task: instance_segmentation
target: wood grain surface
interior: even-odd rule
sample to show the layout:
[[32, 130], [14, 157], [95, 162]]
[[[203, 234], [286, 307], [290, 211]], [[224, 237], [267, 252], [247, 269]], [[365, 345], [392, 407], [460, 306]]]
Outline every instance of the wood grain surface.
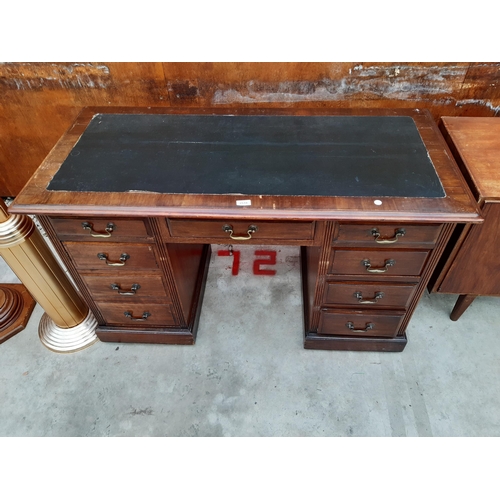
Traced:
[[496, 119], [476, 117], [443, 117], [441, 121], [441, 130], [449, 144], [461, 169], [480, 205], [486, 200], [500, 200], [500, 119]]

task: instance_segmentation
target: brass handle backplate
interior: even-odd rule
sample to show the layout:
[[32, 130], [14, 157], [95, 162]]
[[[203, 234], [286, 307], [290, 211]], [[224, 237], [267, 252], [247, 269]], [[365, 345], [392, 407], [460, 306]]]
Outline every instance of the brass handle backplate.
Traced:
[[115, 290], [121, 295], [128, 296], [135, 295], [137, 290], [141, 288], [139, 284], [134, 284], [132, 285], [130, 290], [129, 291], [125, 291], [121, 290], [121, 288], [118, 284], [114, 283], [115, 284], [111, 284], [111, 289]]
[[396, 262], [394, 259], [389, 259], [385, 260], [385, 262], [384, 267], [380, 268], [373, 268], [372, 269], [371, 264], [369, 259], [364, 259], [362, 262], [368, 272], [373, 273], [383, 273], [387, 272], [389, 267], [394, 266]]
[[112, 233], [116, 226], [112, 223], [108, 223], [104, 231], [106, 231], [104, 233], [95, 231], [93, 227], [93, 224], [88, 222], [82, 222], [82, 226], [84, 230], [86, 230], [90, 231], [90, 235], [93, 237], [98, 238], [108, 238], [112, 236]]
[[146, 321], [151, 315], [152, 314], [148, 312], [144, 312], [142, 315], [142, 317], [134, 317], [131, 312], [127, 311], [125, 311], [124, 314], [125, 316], [133, 321]]
[[380, 238], [380, 233], [378, 229], [374, 227], [371, 231], [371, 233], [374, 237], [376, 242], [380, 244], [392, 244], [397, 242], [398, 241], [398, 237], [402, 237], [404, 236], [406, 232], [404, 228], [402, 228], [396, 229], [395, 233], [392, 239], [382, 238]]
[[222, 230], [225, 232], [229, 233], [230, 238], [234, 240], [248, 240], [252, 238], [252, 234], [256, 232], [257, 232], [258, 228], [256, 225], [249, 225], [248, 228], [247, 232], [248, 236], [233, 236], [233, 228], [230, 224], [226, 224], [222, 226]]
[[374, 329], [375, 325], [372, 323], [366, 323], [366, 325], [364, 329], [355, 329], [354, 325], [352, 322], [348, 322], [347, 321], [346, 326], [352, 333], [363, 333], [368, 331]]
[[104, 253], [98, 253], [97, 256], [99, 259], [105, 261], [108, 266], [124, 266], [126, 262], [124, 262], [130, 258], [129, 254], [123, 253], [122, 253], [119, 259], [119, 262], [113, 262], [108, 260], [108, 255]]
[[373, 299], [368, 300], [364, 300], [363, 297], [362, 292], [357, 291], [359, 292], [354, 292], [354, 297], [358, 299], [358, 303], [363, 304], [375, 304], [379, 301], [378, 300], [383, 298], [385, 293], [381, 292], [375, 292]]

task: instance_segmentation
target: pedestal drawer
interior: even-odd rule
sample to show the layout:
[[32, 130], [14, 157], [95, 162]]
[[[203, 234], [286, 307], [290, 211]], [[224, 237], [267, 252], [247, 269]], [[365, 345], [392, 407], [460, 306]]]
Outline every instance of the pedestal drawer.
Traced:
[[113, 273], [120, 273], [127, 272], [131, 270], [145, 270], [158, 268], [152, 245], [125, 243], [91, 243], [65, 242], [64, 245], [78, 269], [88, 269], [113, 271]]
[[339, 305], [360, 306], [374, 308], [406, 308], [409, 301], [417, 287], [417, 284], [388, 284], [384, 282], [374, 283], [353, 282], [349, 283], [327, 282], [323, 302], [327, 305]]
[[404, 312], [360, 311], [336, 310], [337, 309], [322, 308], [320, 314], [320, 320], [318, 330], [318, 334], [329, 334], [343, 336], [386, 337], [395, 337], [399, 326], [404, 316]]
[[91, 274], [82, 274], [81, 276], [85, 282], [95, 301], [118, 302], [132, 302], [143, 303], [149, 300], [161, 300], [165, 302], [171, 302], [171, 301], [165, 289], [160, 275], [146, 275], [138, 274], [134, 276], [129, 275], [125, 276], [111, 274], [106, 276]]
[[340, 223], [338, 231], [332, 243], [337, 246], [356, 246], [358, 245], [376, 247], [415, 247], [432, 248], [435, 244], [440, 232], [442, 225], [422, 225], [392, 224], [346, 224]]
[[97, 305], [107, 325], [127, 325], [132, 327], [136, 326], [142, 328], [150, 326], [175, 326], [176, 324], [170, 304], [126, 304], [114, 303], [96, 302]]
[[380, 251], [368, 249], [369, 250], [333, 250], [332, 261], [329, 271], [330, 274], [347, 275], [355, 275], [378, 276], [382, 275], [409, 276], [419, 276], [426, 260], [429, 252], [425, 251], [410, 251], [382, 250]]
[[87, 241], [143, 241], [151, 237], [148, 233], [143, 220], [139, 219], [116, 219], [112, 217], [106, 218], [99, 218], [92, 217], [88, 218], [50, 218], [51, 223], [60, 240]]

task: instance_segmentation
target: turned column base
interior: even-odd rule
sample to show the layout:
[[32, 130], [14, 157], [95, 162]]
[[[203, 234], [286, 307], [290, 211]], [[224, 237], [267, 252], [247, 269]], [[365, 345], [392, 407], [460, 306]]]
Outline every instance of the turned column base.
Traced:
[[95, 332], [98, 323], [90, 310], [86, 317], [81, 323], [76, 326], [68, 328], [62, 328], [56, 325], [52, 319], [45, 313], [41, 318], [38, 331], [40, 339], [43, 345], [54, 352], [61, 353], [72, 353], [87, 348], [99, 340]]
[[0, 284], [0, 344], [21, 331], [25, 328], [30, 318], [36, 302], [29, 293], [24, 285], [18, 284]]

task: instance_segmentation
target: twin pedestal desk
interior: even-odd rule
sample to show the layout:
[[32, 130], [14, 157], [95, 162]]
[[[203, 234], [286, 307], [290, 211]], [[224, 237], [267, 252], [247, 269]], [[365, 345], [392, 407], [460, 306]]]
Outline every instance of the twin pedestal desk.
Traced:
[[301, 248], [304, 319], [304, 347], [314, 349], [402, 351], [407, 343], [406, 328], [456, 225], [482, 222], [473, 199], [431, 115], [425, 110], [184, 109], [86, 108], [63, 136], [16, 199], [10, 212], [36, 214], [98, 321], [97, 335], [102, 341], [191, 344], [195, 342], [212, 244], [296, 245]]

